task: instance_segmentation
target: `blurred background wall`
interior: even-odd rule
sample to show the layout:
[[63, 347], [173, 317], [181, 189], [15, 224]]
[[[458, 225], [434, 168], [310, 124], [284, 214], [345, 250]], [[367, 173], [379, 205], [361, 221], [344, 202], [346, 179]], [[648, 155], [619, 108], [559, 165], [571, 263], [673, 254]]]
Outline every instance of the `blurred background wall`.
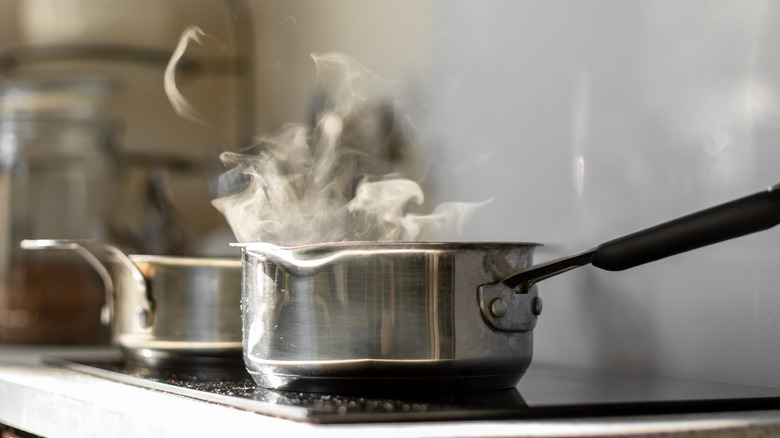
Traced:
[[[542, 242], [537, 261], [561, 256], [674, 217], [759, 190], [780, 181], [778, 93], [780, 89], [780, 5], [766, 1], [531, 1], [376, 1], [340, 0], [324, 2], [256, 0], [238, 17], [230, 2], [169, 0], [162, 2], [27, 1], [0, 3], [0, 50], [68, 42], [100, 42], [172, 52], [184, 28], [195, 23], [211, 36], [187, 53], [217, 60], [248, 50], [253, 64], [251, 91], [241, 91], [241, 75], [217, 70], [182, 75], [179, 86], [208, 124], [195, 124], [176, 116], [162, 90], [163, 66], [126, 61], [70, 60], [25, 63], [2, 71], [6, 78], [59, 74], [101, 74], [118, 80], [118, 91], [105, 110], [124, 120], [123, 150], [166, 157], [212, 160], [220, 150], [241, 148], [243, 141], [235, 123], [239, 99], [251, 96], [253, 130], [257, 135], [290, 122], [306, 122], [316, 106], [312, 52], [340, 51], [353, 56], [367, 68], [397, 84], [398, 95], [421, 130], [428, 171], [425, 182], [429, 202], [492, 200], [472, 218], [465, 239]], [[616, 274], [584, 268], [541, 283], [545, 309], [535, 333], [535, 361], [776, 386], [780, 384], [780, 230], [775, 229]], [[215, 175], [201, 171], [172, 171], [171, 186], [176, 204], [192, 233], [204, 237], [225, 225], [209, 203], [208, 180]], [[132, 223], [143, 216], [142, 189], [149, 168], [140, 167], [126, 175], [118, 216]], [[235, 25], [248, 17], [253, 37], [248, 49], [236, 35]]]

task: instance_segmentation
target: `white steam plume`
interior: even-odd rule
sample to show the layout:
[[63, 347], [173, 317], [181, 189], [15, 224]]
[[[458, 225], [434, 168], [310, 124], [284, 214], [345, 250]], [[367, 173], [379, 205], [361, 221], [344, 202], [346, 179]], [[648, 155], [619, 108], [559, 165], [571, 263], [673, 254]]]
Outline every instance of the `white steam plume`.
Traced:
[[431, 214], [419, 214], [406, 212], [405, 208], [411, 202], [421, 206], [424, 200], [423, 189], [415, 182], [408, 179], [391, 179], [371, 182], [364, 181], [358, 186], [355, 196], [347, 205], [347, 210], [353, 215], [352, 230], [357, 240], [407, 241], [412, 240], [446, 240], [459, 237], [465, 224], [475, 210], [486, 203], [466, 203], [450, 202], [437, 205]]
[[263, 241], [283, 245], [294, 245], [353, 240], [449, 240], [460, 238], [463, 224], [481, 204], [467, 203], [442, 203], [429, 214], [420, 214], [425, 199], [422, 187], [409, 177], [407, 164], [418, 161], [410, 143], [411, 139], [395, 104], [376, 112], [375, 96], [389, 84], [345, 55], [336, 53], [313, 55], [318, 70], [318, 84], [332, 100], [317, 111], [315, 127], [291, 125], [274, 134], [262, 138], [252, 150], [241, 153], [225, 152], [220, 157], [231, 170], [222, 175], [222, 181], [237, 180], [237, 175], [245, 180], [241, 190], [214, 200], [213, 205], [224, 214], [239, 242]]
[[[345, 201], [345, 186], [350, 183], [348, 166], [334, 165], [339, 162], [335, 157], [320, 161], [313, 152], [310, 144], [311, 138], [309, 130], [302, 126], [289, 126], [276, 135], [262, 139], [258, 146], [261, 152], [254, 154], [222, 153], [221, 158], [225, 164], [234, 168], [222, 176], [223, 180], [231, 178], [230, 172], [236, 172], [248, 179], [247, 185], [240, 192], [212, 201], [216, 208], [224, 214], [236, 237], [241, 242], [264, 241], [287, 245], [343, 240], [346, 234], [342, 212]], [[329, 143], [325, 139], [318, 143]]]
[[175, 50], [166, 67], [164, 75], [164, 90], [173, 108], [178, 115], [192, 122], [204, 125], [208, 125], [201, 118], [197, 111], [187, 99], [182, 95], [177, 86], [175, 75], [177, 65], [186, 51], [190, 40], [202, 44], [200, 37], [208, 35], [204, 31], [197, 26], [191, 25], [186, 28], [182, 34]]

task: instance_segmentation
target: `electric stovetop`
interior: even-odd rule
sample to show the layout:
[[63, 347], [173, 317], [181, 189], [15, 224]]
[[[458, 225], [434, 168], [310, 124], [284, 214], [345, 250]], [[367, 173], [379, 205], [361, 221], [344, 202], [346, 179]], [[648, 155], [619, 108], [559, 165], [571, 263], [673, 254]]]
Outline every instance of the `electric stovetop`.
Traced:
[[81, 372], [128, 384], [292, 420], [316, 423], [346, 423], [400, 421], [437, 421], [448, 420], [570, 418], [725, 412], [780, 409], [780, 388], [771, 388], [617, 373], [598, 372], [541, 364], [533, 364], [515, 389], [501, 391], [446, 394], [377, 394], [366, 388], [365, 394], [349, 395], [275, 391], [259, 388], [240, 365], [228, 368], [172, 369], [152, 368], [126, 363], [119, 353], [74, 357], [49, 357], [46, 362]]

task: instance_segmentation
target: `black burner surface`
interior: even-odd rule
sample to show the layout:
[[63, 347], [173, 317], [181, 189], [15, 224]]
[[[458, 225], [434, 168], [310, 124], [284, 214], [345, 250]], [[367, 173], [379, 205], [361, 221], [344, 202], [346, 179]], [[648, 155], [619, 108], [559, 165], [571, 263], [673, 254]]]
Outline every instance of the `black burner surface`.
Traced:
[[780, 408], [780, 389], [613, 373], [592, 372], [556, 366], [532, 365], [516, 389], [501, 391], [428, 395], [424, 394], [378, 394], [367, 391], [365, 395], [347, 395], [275, 391], [258, 388], [243, 368], [156, 369], [127, 363], [118, 354], [96, 358], [49, 358], [49, 362], [81, 372], [153, 390], [172, 393], [255, 412], [301, 421], [327, 423], [495, 419], [552, 418], [718, 412], [775, 409]]

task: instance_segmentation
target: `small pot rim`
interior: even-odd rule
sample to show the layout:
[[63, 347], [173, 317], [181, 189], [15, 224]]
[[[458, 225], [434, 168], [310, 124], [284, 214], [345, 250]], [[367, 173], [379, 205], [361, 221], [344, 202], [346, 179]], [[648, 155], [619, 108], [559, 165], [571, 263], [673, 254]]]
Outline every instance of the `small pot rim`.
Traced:
[[241, 268], [241, 260], [239, 257], [231, 258], [220, 258], [200, 257], [178, 256], [156, 255], [144, 254], [131, 254], [127, 256], [134, 263], [151, 263], [159, 265], [180, 266], [188, 266], [199, 267], [206, 266], [210, 267]]

